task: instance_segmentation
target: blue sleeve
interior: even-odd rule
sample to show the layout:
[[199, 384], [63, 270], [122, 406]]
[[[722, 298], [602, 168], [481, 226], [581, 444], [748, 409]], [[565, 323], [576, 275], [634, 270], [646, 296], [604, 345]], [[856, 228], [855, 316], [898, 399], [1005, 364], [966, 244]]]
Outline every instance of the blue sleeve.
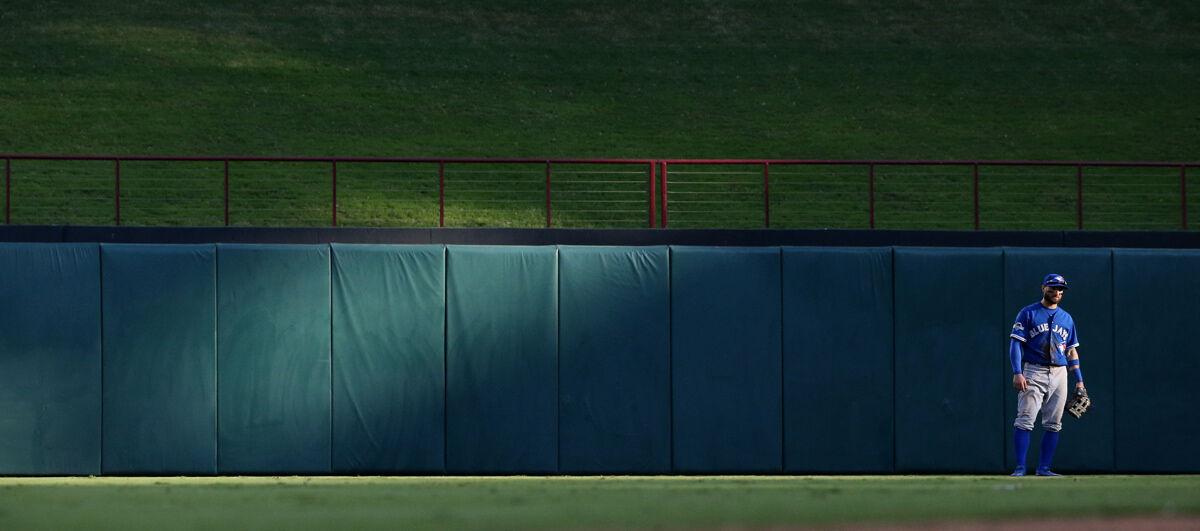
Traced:
[[1027, 334], [1030, 327], [1029, 318], [1029, 314], [1023, 309], [1017, 315], [1011, 330], [1010, 337], [1015, 340], [1025, 343], [1028, 338]]
[[1079, 346], [1079, 341], [1077, 336], [1076, 327], [1073, 321], [1072, 321], [1068, 337], [1066, 342], [1068, 351], [1071, 348]]
[[1022, 365], [1022, 342], [1015, 339], [1010, 340], [1009, 356], [1013, 374], [1020, 374]]

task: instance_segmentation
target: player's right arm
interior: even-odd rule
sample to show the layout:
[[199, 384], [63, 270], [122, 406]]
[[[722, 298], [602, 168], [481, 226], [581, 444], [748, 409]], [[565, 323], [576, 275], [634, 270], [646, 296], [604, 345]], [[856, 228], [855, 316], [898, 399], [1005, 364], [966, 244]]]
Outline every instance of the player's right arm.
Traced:
[[1009, 359], [1013, 375], [1013, 380], [1012, 384], [1014, 388], [1019, 391], [1025, 391], [1028, 385], [1022, 373], [1022, 346], [1027, 340], [1027, 332], [1030, 328], [1027, 321], [1029, 321], [1027, 313], [1023, 309], [1017, 316], [1013, 325], [1010, 335]]
[[1027, 387], [1027, 383], [1021, 371], [1021, 342], [1015, 339], [1011, 339], [1009, 353], [1010, 361], [1013, 366], [1013, 387], [1018, 391], [1025, 391]]

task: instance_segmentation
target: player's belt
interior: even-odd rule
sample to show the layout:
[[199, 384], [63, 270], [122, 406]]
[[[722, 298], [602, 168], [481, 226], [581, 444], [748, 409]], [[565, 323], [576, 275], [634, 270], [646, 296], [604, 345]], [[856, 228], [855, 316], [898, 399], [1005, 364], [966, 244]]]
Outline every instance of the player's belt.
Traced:
[[1065, 365], [1048, 364], [1029, 361], [1025, 361], [1024, 363], [1033, 365], [1041, 367], [1051, 368], [1056, 367], [1065, 367]]

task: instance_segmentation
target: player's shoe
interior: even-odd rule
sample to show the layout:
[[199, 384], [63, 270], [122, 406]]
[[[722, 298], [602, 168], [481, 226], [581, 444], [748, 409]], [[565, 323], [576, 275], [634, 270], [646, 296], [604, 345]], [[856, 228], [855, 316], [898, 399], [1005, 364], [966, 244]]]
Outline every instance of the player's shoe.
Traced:
[[1021, 477], [1026, 475], [1026, 469], [1023, 465], [1021, 466], [1017, 466], [1011, 476], [1016, 477]]
[[1039, 467], [1036, 471], [1036, 476], [1051, 477], [1059, 477], [1062, 475], [1057, 473], [1053, 472], [1048, 468]]

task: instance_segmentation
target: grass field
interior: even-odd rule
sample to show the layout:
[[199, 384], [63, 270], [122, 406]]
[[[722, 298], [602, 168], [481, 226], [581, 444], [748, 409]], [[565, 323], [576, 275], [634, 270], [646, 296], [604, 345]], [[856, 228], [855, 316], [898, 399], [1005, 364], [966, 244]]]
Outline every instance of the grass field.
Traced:
[[[1110, 1], [1046, 5], [1035, 1], [969, 4], [937, 0], [890, 2], [531, 2], [527, 0], [381, 3], [367, 1], [297, 2], [271, 0], [244, 5], [218, 1], [147, 0], [126, 2], [6, 2], [0, 9], [0, 152], [325, 156], [950, 159], [1197, 160], [1200, 149], [1200, 7], [1195, 3]], [[38, 165], [14, 163], [14, 223], [111, 223], [110, 163]], [[130, 224], [219, 224], [219, 167], [130, 168]], [[235, 225], [325, 225], [323, 168], [237, 168]], [[1178, 225], [1177, 172], [1098, 175], [1092, 228], [1171, 229]], [[888, 177], [880, 223], [889, 228], [970, 228], [959, 183], [967, 173], [921, 169]], [[778, 206], [777, 226], [854, 227], [866, 225], [862, 171], [794, 177], [793, 195]], [[359, 195], [345, 205], [344, 223], [354, 225], [431, 226], [427, 200], [435, 177], [426, 170], [363, 175]], [[1070, 228], [1056, 212], [1043, 219], [1028, 215], [1030, 195], [1073, 177], [1037, 171], [985, 176], [986, 228]], [[534, 199], [491, 204], [495, 194], [520, 188], [510, 182], [482, 183], [480, 194], [456, 197], [454, 226], [536, 226], [543, 221]], [[758, 217], [744, 211], [755, 195], [732, 185], [721, 191], [729, 203], [680, 215], [680, 226], [755, 226]], [[579, 218], [566, 226], [631, 226], [625, 220]], [[1070, 190], [1048, 202], [1069, 213]], [[1192, 205], [1200, 205], [1200, 176], [1192, 178]], [[536, 181], [540, 168], [521, 174]]]
[[357, 478], [320, 477], [206, 478], [136, 478], [0, 479], [0, 529], [90, 529], [328, 529], [458, 529], [757, 528], [773, 526], [813, 526], [1062, 519], [1071, 520], [1133, 516], [1194, 518], [1200, 514], [1200, 476], [1081, 476], [1056, 479], [965, 476], [845, 477], [631, 477]]

